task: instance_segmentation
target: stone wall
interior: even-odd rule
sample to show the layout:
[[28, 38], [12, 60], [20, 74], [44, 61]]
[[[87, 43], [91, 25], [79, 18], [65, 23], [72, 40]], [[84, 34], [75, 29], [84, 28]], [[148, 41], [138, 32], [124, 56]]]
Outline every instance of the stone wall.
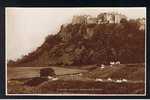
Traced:
[[73, 24], [84, 24], [88, 21], [87, 20], [86, 16], [73, 16], [72, 23]]
[[77, 16], [73, 16], [72, 23], [73, 24], [97, 24], [112, 23], [120, 23], [121, 19], [126, 19], [128, 18], [124, 15], [116, 13], [102, 13], [100, 14], [96, 17], [92, 17], [87, 15]]

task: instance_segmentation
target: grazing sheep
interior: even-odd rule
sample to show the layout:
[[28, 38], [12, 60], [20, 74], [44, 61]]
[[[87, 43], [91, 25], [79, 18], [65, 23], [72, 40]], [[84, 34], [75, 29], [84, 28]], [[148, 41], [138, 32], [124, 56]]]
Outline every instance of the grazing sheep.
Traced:
[[104, 69], [104, 67], [101, 67], [101, 69]]
[[114, 65], [116, 63], [114, 62], [110, 62], [110, 65]]
[[53, 79], [53, 77], [52, 76], [48, 76], [48, 79]]
[[127, 79], [122, 79], [122, 82], [127, 82]]
[[118, 62], [115, 62], [115, 64], [120, 64], [120, 61], [116, 61]]
[[96, 79], [95, 81], [98, 81], [102, 82], [104, 80], [100, 79]]
[[106, 79], [109, 81], [112, 81], [112, 79], [110, 78]]
[[102, 64], [101, 63], [101, 67], [104, 67], [106, 65]]
[[58, 80], [58, 78], [52, 78], [53, 82], [54, 81]]
[[102, 64], [101, 63], [101, 67], [99, 68], [104, 69], [104, 66], [106, 65]]
[[121, 80], [116, 80], [116, 83], [121, 83], [123, 81]]

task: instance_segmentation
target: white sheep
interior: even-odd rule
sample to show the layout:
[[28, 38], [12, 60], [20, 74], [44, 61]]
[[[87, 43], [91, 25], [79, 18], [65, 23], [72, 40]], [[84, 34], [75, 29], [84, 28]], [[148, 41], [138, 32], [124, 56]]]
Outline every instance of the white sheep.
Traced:
[[114, 65], [116, 63], [114, 62], [110, 62], [110, 65]]
[[120, 64], [120, 61], [116, 61], [118, 62], [115, 62], [115, 64]]
[[123, 81], [121, 80], [116, 80], [116, 83], [121, 83]]
[[110, 78], [106, 79], [109, 81], [112, 81], [112, 79]]
[[52, 78], [53, 82], [54, 81], [58, 80], [58, 78]]
[[102, 64], [101, 63], [101, 67], [104, 67], [106, 65]]
[[104, 66], [106, 65], [102, 64], [101, 65], [101, 69], [104, 69]]
[[122, 82], [127, 82], [127, 79], [122, 79]]
[[101, 81], [102, 82], [104, 80], [100, 79], [96, 79], [95, 81]]
[[48, 76], [48, 79], [53, 79], [53, 77], [52, 76]]
[[104, 67], [101, 67], [101, 69], [104, 69]]

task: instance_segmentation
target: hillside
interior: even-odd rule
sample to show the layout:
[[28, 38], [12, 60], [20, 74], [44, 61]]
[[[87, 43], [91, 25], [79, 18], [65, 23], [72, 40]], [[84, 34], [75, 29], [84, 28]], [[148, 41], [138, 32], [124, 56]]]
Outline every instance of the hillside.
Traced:
[[17, 60], [16, 62], [12, 61], [9, 61], [8, 64], [10, 66], [40, 66], [59, 65], [67, 66], [72, 65], [79, 65], [100, 64], [106, 64], [110, 62], [111, 61], [119, 61], [124, 64], [129, 63], [143, 63], [144, 61], [145, 47], [145, 34], [144, 30], [139, 30], [139, 26], [140, 27], [138, 22], [133, 20], [129, 20], [129, 21], [122, 22], [118, 24], [113, 24], [109, 23], [103, 24], [74, 24], [62, 25], [59, 32], [55, 35], [50, 35], [45, 38], [45, 42], [39, 47], [34, 51]]

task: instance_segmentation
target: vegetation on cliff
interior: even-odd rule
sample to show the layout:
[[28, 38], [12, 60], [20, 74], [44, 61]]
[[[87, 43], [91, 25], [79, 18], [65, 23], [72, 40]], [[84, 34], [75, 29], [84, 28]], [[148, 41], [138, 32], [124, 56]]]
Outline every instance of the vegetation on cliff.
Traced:
[[45, 42], [39, 47], [34, 51], [17, 60], [18, 61], [10, 61], [9, 60], [8, 65], [13, 66], [38, 66], [59, 65], [79, 65], [98, 64], [107, 63], [111, 61], [115, 61], [119, 60], [122, 63], [141, 63], [145, 61], [145, 55], [144, 57], [145, 51], [145, 31], [143, 30], [139, 30], [140, 25], [137, 21], [133, 20], [122, 20], [121, 23], [117, 24], [113, 24], [109, 23], [105, 24], [69, 24], [66, 26], [62, 25], [59, 32], [58, 33], [54, 35], [50, 35], [45, 38]]

